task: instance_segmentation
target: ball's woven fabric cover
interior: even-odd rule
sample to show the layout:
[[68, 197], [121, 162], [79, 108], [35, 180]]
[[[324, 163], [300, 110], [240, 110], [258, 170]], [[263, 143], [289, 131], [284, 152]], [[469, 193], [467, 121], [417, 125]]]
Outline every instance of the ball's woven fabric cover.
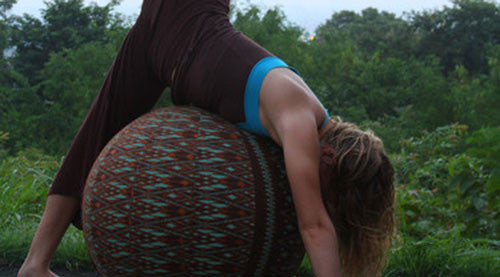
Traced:
[[296, 221], [296, 216], [286, 175], [281, 149], [268, 138], [253, 135], [214, 115], [199, 109], [190, 107], [170, 107], [154, 111], [139, 118], [118, 133], [107, 145], [96, 160], [88, 178], [83, 199], [83, 226], [84, 236], [92, 259], [102, 276], [292, 276], [298, 268], [303, 257], [304, 251]]

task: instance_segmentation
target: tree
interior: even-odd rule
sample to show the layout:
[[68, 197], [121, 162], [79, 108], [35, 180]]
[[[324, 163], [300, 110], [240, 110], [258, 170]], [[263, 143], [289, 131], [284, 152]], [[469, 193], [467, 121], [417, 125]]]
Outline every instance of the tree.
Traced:
[[442, 10], [436, 11], [428, 11], [413, 13], [411, 17], [411, 24], [418, 37], [416, 55], [419, 57], [424, 57], [430, 55], [434, 55], [440, 58], [444, 73], [448, 74], [454, 70], [456, 65], [462, 65], [472, 74], [487, 74], [488, 68], [487, 49], [488, 45], [500, 44], [500, 6], [494, 2], [482, 0], [453, 0], [453, 7], [446, 7]]
[[6, 148], [12, 153], [28, 146], [41, 148], [47, 152], [63, 154], [63, 145], [69, 146], [72, 135], [77, 129], [92, 99], [98, 91], [105, 77], [105, 73], [109, 67], [128, 29], [119, 15], [111, 15], [111, 9], [120, 2], [115, 0], [102, 8], [94, 4], [84, 8], [82, 0], [56, 0], [47, 3], [41, 20], [26, 14], [22, 17], [11, 17], [6, 25], [9, 32], [3, 34], [8, 38], [6, 47], [15, 47], [14, 55], [6, 62], [0, 63], [0, 125], [3, 131], [9, 133], [9, 139], [6, 143]]
[[21, 17], [17, 17], [13, 26], [14, 31], [11, 39], [16, 51], [11, 63], [15, 69], [25, 76], [29, 78], [31, 84], [35, 84], [42, 80], [38, 73], [43, 67], [44, 63], [48, 61], [50, 53], [55, 53], [65, 49], [70, 49], [83, 44], [93, 41], [99, 41], [105, 43], [110, 42], [111, 38], [107, 33], [108, 28], [113, 25], [113, 18], [110, 12], [119, 4], [120, 0], [113, 0], [103, 7], [99, 7], [95, 3], [84, 8], [83, 0], [54, 0], [46, 3], [46, 7], [42, 11], [43, 21], [26, 14]]
[[286, 18], [282, 11], [278, 8], [269, 9], [262, 17], [261, 12], [256, 6], [250, 6], [246, 11], [236, 10], [234, 22], [234, 27], [256, 42], [261, 45], [272, 53], [281, 58], [291, 65], [296, 65], [301, 64], [304, 53], [304, 49], [307, 45], [302, 38], [304, 33], [303, 29], [297, 26], [287, 23]]
[[8, 38], [8, 20], [9, 20], [6, 14], [7, 11], [11, 9], [14, 4], [15, 4], [16, 0], [0, 0], [0, 51], [2, 51], [2, 62], [4, 58], [3, 55], [4, 50], [7, 48]]
[[43, 112], [38, 115], [36, 126], [32, 126], [32, 132], [39, 134], [38, 147], [43, 149], [48, 153], [64, 154], [84, 118], [103, 83], [107, 72], [116, 54], [117, 50], [112, 43], [104, 44], [97, 42], [91, 42], [74, 49], [68, 49], [52, 54], [49, 60], [45, 65], [41, 72], [43, 79], [39, 87], [43, 100]]
[[381, 57], [396, 57], [403, 58], [411, 55], [414, 37], [408, 22], [401, 18], [397, 18], [394, 13], [381, 12], [373, 8], [367, 8], [359, 14], [351, 11], [343, 11], [333, 14], [331, 18], [324, 24], [318, 27], [316, 31], [318, 41], [325, 41], [332, 43], [340, 38], [346, 38], [354, 42], [357, 47], [368, 57], [378, 52]]

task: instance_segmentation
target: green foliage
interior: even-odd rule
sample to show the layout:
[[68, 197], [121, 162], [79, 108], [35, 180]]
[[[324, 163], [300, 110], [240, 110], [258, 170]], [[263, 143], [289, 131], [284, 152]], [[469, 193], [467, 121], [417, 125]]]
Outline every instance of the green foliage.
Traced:
[[[0, 48], [1, 54], [7, 48], [8, 42], [8, 36], [9, 26], [7, 22], [8, 21], [8, 17], [6, 16], [6, 12], [11, 9], [13, 5], [16, 1], [14, 0], [0, 0]], [[3, 59], [3, 54], [2, 56], [2, 61]]]
[[489, 198], [495, 199], [495, 201], [492, 208], [495, 216], [493, 217], [497, 218], [500, 207], [499, 195], [500, 189], [500, 139], [499, 141], [500, 133], [500, 127], [493, 128], [488, 128], [482, 129], [472, 134], [473, 135], [466, 140], [470, 148], [467, 151], [468, 154], [477, 158], [481, 159], [482, 163], [490, 173], [488, 176], [488, 180], [486, 184], [486, 188]]
[[47, 191], [52, 179], [58, 168], [58, 162], [52, 157], [43, 154], [38, 150], [32, 149], [28, 149], [21, 152], [16, 157], [10, 157], [0, 160], [0, 200], [0, 209], [2, 212], [0, 215], [0, 227], [5, 228], [11, 225], [19, 224], [29, 219], [38, 219], [40, 211], [44, 204]]
[[500, 43], [500, 6], [495, 1], [479, 0], [453, 0], [453, 7], [446, 7], [439, 11], [428, 11], [420, 13], [413, 13], [411, 20], [411, 24], [417, 35], [418, 40], [416, 49], [416, 53], [420, 58], [429, 55], [435, 55], [441, 59], [444, 71], [446, 73], [453, 71], [456, 65], [463, 65], [466, 69], [474, 74], [487, 72], [487, 62], [486, 49], [488, 44], [496, 44]]
[[489, 248], [498, 248], [499, 241], [478, 240], [474, 241], [453, 236], [445, 239], [438, 239], [431, 237], [416, 241], [409, 238], [404, 237], [392, 250], [389, 261], [384, 271], [383, 277], [402, 276], [473, 276], [492, 277], [497, 276], [500, 272], [500, 252]]
[[[461, 20], [460, 14], [475, 13], [463, 10], [491, 5], [480, 2], [473, 5], [457, 5], [452, 9], [415, 14], [410, 20], [398, 18], [393, 14], [366, 8], [361, 14], [345, 11], [337, 13], [317, 30], [317, 40], [306, 42], [302, 28], [288, 24], [286, 18], [277, 7], [263, 13], [254, 5], [243, 11], [233, 7], [232, 18], [236, 27], [251, 38], [299, 69], [304, 78], [332, 114], [339, 115], [347, 121], [352, 121], [375, 128], [391, 150], [398, 150], [401, 139], [456, 122], [469, 125], [473, 130], [499, 124], [500, 110], [494, 106], [500, 101], [500, 79], [499, 46], [489, 39], [480, 50], [487, 49], [484, 54], [489, 63], [483, 69], [488, 75], [475, 75], [457, 60], [448, 76], [442, 74], [442, 60], [419, 52], [416, 41], [432, 40], [432, 34], [421, 30], [419, 16], [447, 14], [455, 20]], [[106, 71], [126, 31], [123, 19], [117, 15], [111, 15], [113, 4], [102, 7], [93, 6], [85, 7], [80, 0], [62, 1], [48, 2], [42, 21], [28, 16], [10, 19], [6, 24], [13, 30], [9, 43], [17, 49], [11, 63], [12, 69], [4, 62], [4, 70], [0, 65], [0, 123], [13, 139], [6, 146], [12, 154], [26, 146], [34, 146], [52, 153], [64, 153], [86, 112], [103, 79], [102, 73]], [[73, 23], [65, 24], [70, 18], [78, 18]]]
[[20, 74], [14, 71], [5, 71], [3, 76], [0, 71], [0, 78], [6, 83], [0, 83], [0, 125], [4, 131], [9, 133], [10, 138], [5, 144], [9, 154], [21, 150], [29, 145], [29, 142], [37, 141], [38, 138], [36, 133], [30, 133], [33, 124], [37, 122], [37, 116], [43, 112], [42, 108], [43, 106], [40, 97], [35, 93], [33, 88], [29, 84], [27, 79]]
[[393, 57], [404, 58], [412, 49], [412, 42], [413, 38], [409, 22], [395, 16], [395, 14], [384, 12], [380, 12], [376, 9], [372, 8], [367, 8], [359, 14], [351, 11], [343, 11], [333, 14], [330, 19], [316, 30], [318, 40], [330, 43], [334, 42], [341, 36], [347, 37], [354, 42], [361, 52], [369, 56], [373, 55], [378, 52], [383, 57]]
[[9, 133], [11, 138], [6, 144], [7, 151], [12, 154], [27, 147], [36, 147], [50, 153], [64, 154], [99, 89], [126, 32], [122, 16], [110, 14], [119, 1], [110, 1], [106, 6], [100, 7], [94, 4], [85, 7], [82, 0], [54, 0], [46, 3], [46, 7], [43, 11], [43, 21], [26, 14], [22, 17], [11, 16], [3, 24], [0, 19], [0, 28], [5, 25], [8, 31], [0, 33], [0, 43], [2, 34], [7, 35], [10, 49], [16, 49], [8, 60], [0, 60], [0, 125], [4, 131]]
[[473, 76], [468, 72], [464, 66], [457, 66], [448, 79], [450, 92], [446, 102], [452, 104], [453, 108], [453, 120], [459, 122], [469, 125], [474, 129], [490, 126], [496, 126], [500, 125], [500, 109], [497, 108], [500, 101], [500, 74], [500, 45], [490, 48], [488, 56], [489, 62], [487, 68], [489, 75]]
[[119, 1], [110, 1], [105, 7], [99, 7], [95, 3], [84, 8], [83, 0], [54, 0], [45, 2], [46, 6], [42, 11], [43, 21], [26, 14], [22, 17], [15, 17], [15, 24], [12, 25], [13, 31], [11, 42], [16, 49], [12, 62], [13, 66], [22, 74], [30, 77], [31, 84], [35, 84], [42, 79], [38, 74], [43, 67], [44, 63], [48, 61], [51, 53], [59, 52], [64, 49], [70, 49], [92, 41], [98, 41], [104, 43], [112, 42], [108, 30], [111, 26], [116, 27], [113, 22], [114, 18], [110, 14]]
[[305, 255], [303, 259], [300, 267], [297, 272], [295, 276], [298, 277], [314, 277], [314, 275], [312, 271], [312, 266], [308, 257]]
[[17, 1], [18, 0], [0, 0], [0, 13], [3, 17], [4, 16], [6, 11], [10, 10], [12, 7]]
[[[44, 154], [40, 151], [35, 149], [27, 149], [20, 152], [15, 156], [0, 159], [0, 215], [0, 260], [0, 264], [7, 263], [20, 265], [28, 250], [35, 231], [45, 205], [47, 191], [60, 164], [55, 158]], [[72, 227], [65, 236], [55, 255], [52, 264], [59, 267], [64, 266], [71, 268], [85, 267], [90, 268], [91, 264], [81, 232]]]
[[[395, 244], [390, 253], [388, 262], [381, 276], [386, 277], [412, 276], [416, 277], [427, 276], [467, 276], [496, 277], [500, 272], [500, 252], [498, 248], [500, 245], [500, 241], [480, 239], [475, 240], [465, 239], [458, 236], [453, 236], [442, 239], [438, 239], [431, 236], [421, 240], [417, 240], [404, 236], [395, 242]], [[298, 277], [313, 277], [312, 268], [308, 257], [305, 256], [301, 266], [296, 275]]]
[[[350, 121], [379, 120], [387, 116], [398, 116], [399, 110], [408, 106], [413, 106], [414, 114], [418, 114], [406, 120], [422, 125], [421, 127], [433, 128], [447, 123], [449, 119], [447, 113], [448, 107], [442, 105], [444, 95], [440, 92], [446, 88], [446, 83], [443, 77], [437, 74], [437, 66], [432, 60], [425, 62], [411, 59], [404, 61], [397, 58], [381, 59], [376, 53], [367, 60], [358, 59], [346, 73], [339, 67], [337, 77], [329, 87], [333, 88], [327, 93], [318, 92], [325, 100], [325, 104], [338, 114], [343, 116]], [[432, 103], [441, 103], [439, 107]], [[335, 100], [333, 104], [330, 99]], [[413, 125], [412, 129], [418, 127]]]
[[287, 57], [287, 62], [291, 65], [301, 65], [303, 52], [307, 44], [300, 39], [303, 34], [303, 29], [297, 26], [286, 24], [286, 19], [282, 11], [277, 8], [270, 9], [261, 17], [261, 11], [255, 6], [251, 6], [246, 10], [233, 9], [236, 14], [233, 24], [236, 28], [250, 38], [264, 47], [271, 52], [280, 57]]
[[71, 50], [65, 50], [52, 55], [50, 59], [45, 65], [41, 73], [43, 80], [39, 85], [39, 90], [43, 99], [43, 110], [36, 119], [39, 123], [32, 126], [31, 133], [48, 134], [39, 140], [33, 146], [41, 148], [50, 153], [64, 154], [75, 132], [79, 127], [100, 88], [117, 51], [114, 45], [92, 42]]
[[0, 160], [1, 160], [6, 157], [6, 153], [7, 155], [4, 145], [7, 140], [8, 140], [9, 136], [9, 134], [4, 132], [0, 131]]
[[[30, 247], [38, 222], [30, 220], [21, 224], [11, 225], [7, 228], [0, 229], [0, 244], [2, 247], [0, 254], [0, 264], [10, 266], [20, 267]], [[93, 270], [94, 268], [89, 256], [84, 240], [82, 232], [71, 225], [61, 241], [51, 261], [51, 267], [60, 268], [66, 268], [69, 270], [78, 270], [82, 269]]]
[[491, 175], [491, 171], [484, 167], [484, 160], [465, 154], [467, 127], [462, 125], [451, 125], [439, 128], [433, 132], [416, 139], [412, 138], [404, 140], [401, 152], [393, 157], [397, 181], [399, 185], [398, 200], [400, 211], [401, 230], [407, 234], [419, 238], [431, 235], [445, 237], [457, 232], [461, 235], [469, 237], [485, 237], [498, 239], [497, 227], [498, 221], [497, 217], [498, 197], [494, 194], [488, 193], [488, 180]]

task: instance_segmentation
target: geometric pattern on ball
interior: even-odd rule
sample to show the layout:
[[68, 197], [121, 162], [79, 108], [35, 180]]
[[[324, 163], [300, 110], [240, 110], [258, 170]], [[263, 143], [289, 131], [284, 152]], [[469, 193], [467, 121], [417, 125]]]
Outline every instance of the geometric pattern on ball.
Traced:
[[84, 236], [91, 257], [101, 276], [292, 276], [298, 268], [304, 255], [303, 245], [297, 227], [296, 216], [285, 171], [281, 149], [268, 138], [251, 134], [237, 127], [218, 116], [197, 108], [175, 106], [156, 110], [140, 117], [123, 129], [105, 146], [91, 169], [84, 192], [82, 215]]

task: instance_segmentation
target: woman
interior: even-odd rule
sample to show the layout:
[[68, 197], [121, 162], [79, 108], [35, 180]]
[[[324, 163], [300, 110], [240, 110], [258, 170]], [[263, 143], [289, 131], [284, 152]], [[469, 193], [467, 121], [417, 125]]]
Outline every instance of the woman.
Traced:
[[229, 0], [171, 0], [163, 1], [145, 0], [139, 17], [123, 43], [100, 92], [85, 119], [50, 189], [45, 211], [27, 257], [17, 276], [55, 276], [49, 269], [50, 258], [71, 221], [81, 229], [80, 204], [85, 181], [92, 164], [106, 143], [121, 129], [133, 120], [150, 110], [166, 87], [171, 87], [174, 104], [191, 104], [211, 111], [252, 132], [269, 136], [283, 148], [286, 168], [297, 213], [299, 230], [316, 276], [340, 276], [341, 272], [353, 275], [379, 275], [392, 235], [393, 201], [392, 168], [380, 141], [370, 133], [361, 131], [354, 125], [328, 120], [328, 113], [303, 80], [282, 61], [234, 29], [229, 20]]

